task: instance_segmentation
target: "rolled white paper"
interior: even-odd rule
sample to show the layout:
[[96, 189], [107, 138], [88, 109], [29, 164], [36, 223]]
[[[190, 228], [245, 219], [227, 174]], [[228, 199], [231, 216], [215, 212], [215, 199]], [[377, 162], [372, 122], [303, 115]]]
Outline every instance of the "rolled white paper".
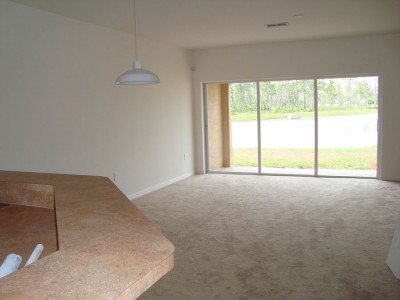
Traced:
[[17, 255], [13, 253], [10, 253], [6, 258], [0, 268], [0, 278], [1, 278], [10, 274], [18, 270], [19, 266], [21, 263], [22, 259], [20, 255]]
[[37, 244], [37, 245], [33, 251], [31, 255], [27, 261], [25, 265], [26, 266], [27, 266], [37, 261], [39, 258], [44, 248], [45, 247], [41, 244]]

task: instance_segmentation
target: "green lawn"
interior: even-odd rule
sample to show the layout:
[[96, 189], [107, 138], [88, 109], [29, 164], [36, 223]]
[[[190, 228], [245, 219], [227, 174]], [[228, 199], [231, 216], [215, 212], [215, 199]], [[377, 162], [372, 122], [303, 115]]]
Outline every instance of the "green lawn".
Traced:
[[[324, 169], [353, 170], [371, 170], [376, 168], [376, 162], [377, 158], [376, 147], [365, 147], [363, 148], [333, 149], [319, 149], [319, 168]], [[287, 168], [310, 169], [314, 168], [314, 149], [272, 149], [262, 148], [262, 167], [277, 168]], [[257, 167], [257, 148], [235, 148], [233, 151], [233, 166]]]
[[[377, 113], [377, 109], [373, 108], [359, 108], [355, 109], [331, 110], [326, 110], [318, 112], [319, 117], [335, 116], [348, 115], [357, 115], [364, 114]], [[254, 111], [250, 111], [246, 112], [238, 113], [232, 115], [232, 121], [249, 121], [257, 119], [257, 113]], [[261, 120], [278, 119], [286, 118], [289, 113], [285, 112], [284, 113], [276, 112], [278, 113], [265, 112], [261, 112]], [[295, 114], [303, 118], [308, 117], [313, 117], [315, 113], [311, 112], [294, 112], [291, 114]]]

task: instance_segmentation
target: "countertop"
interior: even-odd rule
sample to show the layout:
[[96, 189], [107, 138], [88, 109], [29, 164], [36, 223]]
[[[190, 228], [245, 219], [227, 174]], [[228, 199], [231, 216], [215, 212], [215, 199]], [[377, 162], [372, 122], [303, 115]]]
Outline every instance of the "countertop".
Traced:
[[20, 269], [16, 272], [0, 279], [0, 299], [135, 299], [174, 267], [174, 247], [159, 231], [125, 196], [109, 179], [104, 177], [37, 173], [0, 171], [0, 181], [18, 182], [50, 185], [54, 188], [59, 250], [43, 258], [31, 265]]

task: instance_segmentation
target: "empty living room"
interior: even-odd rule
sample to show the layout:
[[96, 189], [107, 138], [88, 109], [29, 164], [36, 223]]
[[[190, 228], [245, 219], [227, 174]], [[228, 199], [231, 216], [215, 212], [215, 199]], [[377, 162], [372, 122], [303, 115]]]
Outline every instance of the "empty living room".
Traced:
[[330, 1], [308, 0], [119, 0], [109, 1], [87, 0], [0, 0], [0, 238], [0, 299], [165, 299], [169, 300], [238, 299], [400, 299], [400, 103], [399, 82], [400, 60], [400, 0], [344, 0]]

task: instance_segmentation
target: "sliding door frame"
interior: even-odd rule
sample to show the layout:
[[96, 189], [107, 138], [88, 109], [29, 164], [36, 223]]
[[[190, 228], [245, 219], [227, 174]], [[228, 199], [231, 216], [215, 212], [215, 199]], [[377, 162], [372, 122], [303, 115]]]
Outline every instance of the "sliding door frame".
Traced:
[[262, 159], [261, 140], [261, 114], [260, 85], [260, 81], [258, 81], [257, 80], [256, 85], [257, 107], [257, 131], [258, 159], [258, 174], [262, 174]]
[[[382, 142], [381, 131], [383, 124], [381, 117], [382, 100], [381, 96], [382, 84], [381, 76], [375, 73], [371, 74], [347, 75], [318, 76], [313, 78], [305, 77], [290, 78], [268, 79], [232, 81], [202, 82], [203, 102], [203, 117], [204, 139], [204, 153], [205, 169], [206, 173], [217, 174], [230, 174], [253, 175], [293, 176], [300, 177], [315, 177], [338, 178], [351, 178], [374, 179], [381, 179], [381, 164]], [[378, 91], [377, 100], [378, 104], [377, 137], [377, 156], [376, 158], [377, 164], [376, 177], [345, 176], [319, 175], [318, 168], [319, 150], [318, 127], [318, 80], [325, 79], [350, 78], [356, 78], [359, 77], [378, 77]], [[261, 117], [260, 82], [283, 81], [290, 81], [292, 80], [313, 80], [314, 90], [314, 175], [302, 174], [293, 174], [289, 173], [285, 174], [275, 173], [263, 173], [262, 170], [261, 128]], [[257, 125], [258, 165], [257, 172], [212, 171], [209, 167], [209, 149], [208, 114], [208, 84], [233, 84], [235, 83], [256, 83], [257, 111]]]
[[[209, 168], [209, 143], [208, 122], [208, 84], [210, 83], [203, 83], [202, 85], [203, 99], [203, 117], [204, 139], [204, 151], [205, 171], [207, 173], [212, 173], [212, 172]], [[219, 172], [214, 172], [217, 173]]]
[[314, 92], [314, 176], [318, 178], [318, 166], [319, 152], [318, 127], [318, 99], [318, 79], [314, 78], [313, 80]]

